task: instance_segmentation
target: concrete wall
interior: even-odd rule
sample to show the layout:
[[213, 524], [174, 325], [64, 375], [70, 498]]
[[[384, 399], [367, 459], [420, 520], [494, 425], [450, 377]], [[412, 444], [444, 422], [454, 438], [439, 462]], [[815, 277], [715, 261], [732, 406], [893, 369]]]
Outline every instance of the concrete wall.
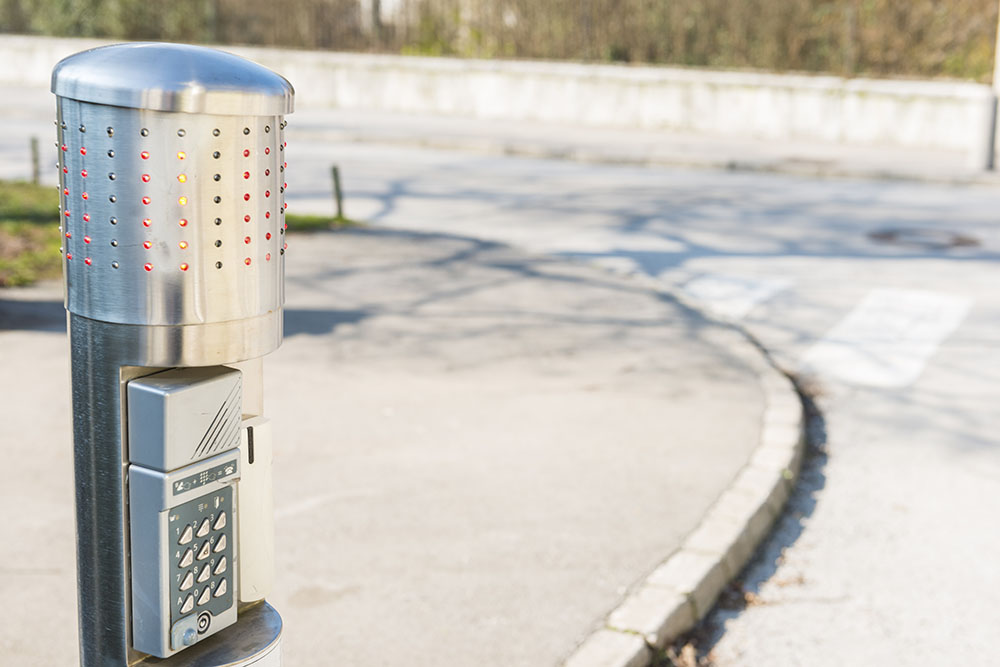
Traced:
[[[595, 126], [657, 128], [773, 140], [817, 141], [841, 144], [967, 151], [974, 162], [992, 154], [991, 139], [994, 99], [990, 86], [962, 82], [844, 79], [836, 77], [733, 72], [672, 68], [558, 63], [467, 60], [228, 47], [285, 75], [295, 85], [299, 107], [328, 107], [452, 115], [493, 119], [545, 121]], [[103, 43], [89, 40], [1, 36], [0, 54], [6, 66], [0, 73], [0, 82], [46, 86], [52, 66], [63, 56]]]

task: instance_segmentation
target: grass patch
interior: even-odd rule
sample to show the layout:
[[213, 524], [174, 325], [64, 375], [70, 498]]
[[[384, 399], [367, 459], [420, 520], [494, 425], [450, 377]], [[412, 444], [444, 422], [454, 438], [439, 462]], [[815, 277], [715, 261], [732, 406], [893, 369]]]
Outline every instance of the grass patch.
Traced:
[[[42, 279], [59, 277], [61, 271], [60, 238], [58, 224], [59, 195], [55, 188], [22, 182], [0, 181], [0, 287], [27, 285]], [[345, 218], [339, 219], [333, 216], [286, 214], [289, 231], [306, 232], [341, 229], [361, 225], [357, 221]]]
[[16, 286], [30, 284], [41, 279], [58, 277], [61, 271], [60, 240], [58, 226], [58, 194], [53, 187], [20, 182], [0, 181], [0, 286]]
[[333, 216], [307, 215], [286, 213], [285, 218], [288, 225], [288, 231], [293, 232], [306, 232], [324, 230], [333, 230], [361, 226], [363, 223], [347, 218], [338, 218]]

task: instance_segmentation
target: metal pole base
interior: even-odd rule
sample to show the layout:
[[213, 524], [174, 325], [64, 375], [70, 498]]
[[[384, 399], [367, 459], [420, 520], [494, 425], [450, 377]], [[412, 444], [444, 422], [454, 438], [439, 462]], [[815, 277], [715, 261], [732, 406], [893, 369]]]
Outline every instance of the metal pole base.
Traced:
[[176, 667], [281, 667], [280, 644], [282, 622], [277, 610], [264, 602], [244, 611], [240, 611], [237, 623], [168, 659], [148, 658], [141, 665], [165, 665]]

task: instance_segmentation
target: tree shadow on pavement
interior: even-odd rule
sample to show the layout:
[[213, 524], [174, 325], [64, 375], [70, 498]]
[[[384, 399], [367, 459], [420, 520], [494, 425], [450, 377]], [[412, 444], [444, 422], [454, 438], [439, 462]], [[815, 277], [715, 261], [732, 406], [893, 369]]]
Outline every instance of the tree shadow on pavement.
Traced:
[[[640, 282], [577, 262], [516, 250], [502, 243], [446, 233], [374, 228], [300, 234], [293, 247], [311, 246], [287, 275], [286, 336], [328, 334], [346, 324], [360, 324], [379, 317], [379, 326], [343, 335], [382, 338], [387, 346], [414, 345], [449, 356], [446, 347], [504, 331], [522, 340], [553, 327], [570, 327], [594, 330], [593, 341], [623, 342], [635, 334], [705, 342], [708, 335], [732, 328], [682, 304], [673, 297]], [[725, 348], [716, 353], [728, 358]], [[742, 365], [736, 356], [729, 361]]]

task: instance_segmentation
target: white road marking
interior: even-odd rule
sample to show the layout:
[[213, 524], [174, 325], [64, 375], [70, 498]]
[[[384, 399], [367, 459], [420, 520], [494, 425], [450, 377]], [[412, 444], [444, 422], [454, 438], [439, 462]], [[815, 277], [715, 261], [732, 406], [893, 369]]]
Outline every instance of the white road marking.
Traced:
[[714, 314], [734, 321], [742, 319], [757, 305], [769, 299], [792, 285], [792, 281], [781, 278], [751, 278], [743, 276], [720, 274], [705, 274], [689, 280], [679, 287], [687, 296], [700, 304]]
[[971, 307], [972, 299], [964, 296], [927, 291], [895, 289], [874, 289], [851, 312], [803, 355], [799, 365], [800, 372], [855, 385], [889, 388], [907, 386], [916, 380], [939, 345], [957, 329]]

